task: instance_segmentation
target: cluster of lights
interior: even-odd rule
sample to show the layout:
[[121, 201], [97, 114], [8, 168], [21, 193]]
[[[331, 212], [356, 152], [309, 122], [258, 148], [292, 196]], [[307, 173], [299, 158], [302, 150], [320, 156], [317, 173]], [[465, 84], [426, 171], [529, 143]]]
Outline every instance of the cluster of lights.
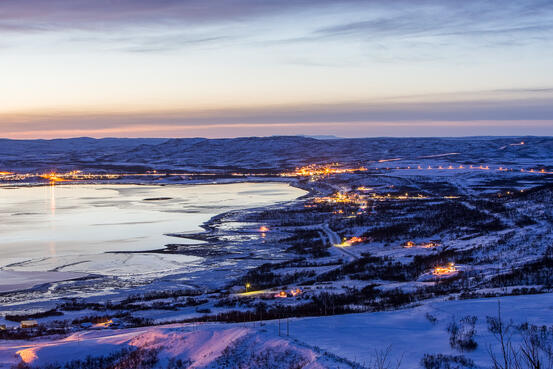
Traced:
[[[58, 182], [69, 181], [103, 180], [113, 180], [128, 177], [146, 177], [159, 176], [163, 174], [154, 170], [143, 173], [85, 173], [79, 170], [66, 172], [32, 173], [25, 173], [19, 174], [6, 171], [0, 171], [0, 179], [10, 181], [17, 181], [32, 180], [38, 178], [45, 179], [52, 183]], [[216, 173], [167, 173], [167, 175], [172, 176], [199, 175], [197, 176], [212, 176], [219, 175]], [[265, 173], [261, 174], [257, 173], [232, 173], [233, 176], [263, 176], [270, 175]]]
[[7, 171], [0, 171], [0, 180], [9, 181], [21, 181], [26, 179], [30, 177], [29, 176], [25, 174], [19, 174]]
[[409, 200], [413, 199], [417, 200], [421, 199], [425, 199], [429, 198], [421, 194], [413, 195], [408, 194], [408, 193], [397, 195], [388, 194], [384, 195], [380, 195], [376, 193], [371, 193], [370, 198], [374, 200]]
[[348, 239], [344, 239], [342, 242], [342, 243], [334, 245], [334, 246], [339, 247], [349, 247], [355, 244], [360, 243], [365, 241], [365, 238], [363, 237], [359, 237], [355, 236]]
[[355, 168], [343, 168], [337, 163], [333, 163], [328, 165], [323, 165], [313, 164], [299, 168], [296, 168], [295, 172], [283, 173], [282, 176], [305, 177], [322, 176], [326, 176], [334, 174], [352, 173], [362, 171], [367, 171], [367, 168], [363, 167]]
[[[514, 194], [514, 192], [510, 191], [506, 191], [504, 194], [502, 193], [501, 192], [497, 194], [498, 197], [507, 196], [515, 195]], [[524, 189], [522, 189], [518, 192], [523, 193], [524, 191]]]
[[[368, 207], [368, 201], [373, 200], [371, 201], [407, 200], [418, 200], [427, 199], [429, 198], [421, 194], [411, 195], [407, 193], [403, 194], [395, 195], [390, 194], [382, 195], [375, 193], [365, 194], [361, 194], [354, 192], [337, 192], [330, 196], [320, 197], [316, 197], [313, 201], [315, 204], [306, 204], [305, 207], [309, 208], [316, 207], [316, 204], [326, 203], [331, 205], [348, 204], [357, 205], [360, 209], [356, 212], [350, 213], [353, 215], [357, 214], [358, 215], [364, 213]], [[332, 214], [346, 214], [343, 209], [335, 209]], [[362, 187], [362, 189], [370, 190], [370, 189]]]
[[48, 180], [51, 184], [52, 183], [67, 181], [67, 179], [65, 179], [63, 175], [61, 175], [57, 174], [53, 172], [51, 173], [40, 175], [40, 179], [41, 178]]
[[[547, 171], [544, 169], [515, 169], [502, 166], [492, 168], [488, 165], [474, 165], [452, 164], [450, 165], [440, 165], [436, 166], [426, 165], [418, 165], [403, 167], [398, 166], [394, 167], [378, 167], [374, 169], [387, 170], [403, 170], [407, 169], [428, 170], [464, 170], [468, 169], [473, 170], [494, 170], [503, 172], [519, 170], [521, 172], [545, 174], [553, 174], [553, 171]], [[365, 167], [353, 168], [344, 168], [338, 163], [332, 163], [326, 165], [312, 164], [298, 168], [292, 172], [281, 173], [282, 176], [297, 177], [322, 177], [334, 174], [351, 173], [369, 170]], [[401, 158], [392, 158], [390, 159], [382, 159], [376, 161], [379, 163], [383, 163], [404, 160]], [[522, 141], [518, 143], [510, 144], [510, 146], [516, 146], [525, 145], [525, 141]], [[371, 190], [360, 186], [359, 191]]]
[[275, 298], [279, 298], [296, 297], [304, 292], [299, 288], [292, 289], [288, 291], [284, 290], [278, 291], [272, 290], [260, 290], [248, 291], [251, 287], [250, 282], [245, 284], [246, 291], [238, 294], [238, 296], [245, 297], [260, 296], [258, 295], [267, 296], [271, 296]]
[[411, 241], [407, 241], [404, 245], [405, 248], [413, 248], [417, 247], [424, 248], [428, 249], [433, 248], [440, 246], [440, 243], [436, 241], [431, 241], [422, 243], [417, 245], [415, 242]]
[[80, 170], [68, 171], [70, 172], [59, 173], [53, 172], [39, 175], [40, 178], [46, 179], [51, 182], [75, 181], [90, 180], [98, 180], [102, 179], [107, 180], [117, 179], [121, 177], [121, 174], [96, 174], [84, 173]]
[[402, 167], [398, 166], [394, 167], [379, 167], [374, 169], [381, 170], [447, 170], [480, 170], [489, 171], [493, 170], [501, 172], [509, 172], [518, 171], [526, 173], [541, 174], [553, 174], [553, 171], [547, 171], [544, 169], [536, 169], [532, 168], [528, 169], [520, 168], [522, 169], [517, 169], [500, 166], [496, 168], [492, 168], [488, 165], [472, 165], [466, 166], [462, 165], [451, 165], [445, 166], [441, 165], [435, 166], [427, 165], [429, 166], [422, 166], [422, 165]]
[[373, 188], [363, 186], [357, 187], [356, 191], [363, 191], [361, 192], [371, 191], [375, 189]]
[[[314, 203], [340, 204], [351, 204], [359, 206], [359, 211], [350, 213], [352, 218], [355, 214], [359, 215], [364, 213], [364, 212], [368, 207], [368, 203], [363, 196], [356, 193], [350, 193], [338, 192], [330, 196], [324, 197], [318, 197], [314, 199]], [[342, 209], [338, 209], [334, 211], [333, 210], [333, 214], [345, 214], [345, 211]], [[308, 207], [313, 207], [312, 205]]]
[[43, 173], [25, 173], [21, 174], [5, 171], [0, 172], [0, 179], [7, 181], [20, 181], [41, 179], [46, 180], [50, 183], [69, 181], [99, 180], [108, 180], [117, 179], [124, 175], [118, 174], [94, 174], [86, 173], [77, 170], [73, 171], [59, 173], [55, 172]]
[[453, 262], [451, 262], [445, 266], [437, 266], [433, 269], [432, 274], [436, 276], [444, 276], [453, 274], [459, 271], [458, 270], [458, 269]]
[[[422, 200], [429, 199], [429, 197], [421, 194], [412, 195], [408, 193], [400, 194], [379, 194], [374, 192], [369, 194], [359, 194], [354, 192], [350, 193], [342, 192], [338, 192], [330, 196], [320, 197], [313, 198], [314, 204], [307, 204], [303, 207], [310, 208], [316, 207], [316, 204], [322, 203], [333, 204], [354, 204], [359, 206], [359, 210], [358, 214], [362, 214], [368, 207], [368, 201], [387, 201], [398, 200], [402, 201], [411, 200]], [[443, 196], [443, 199], [457, 199], [461, 197], [454, 195]], [[333, 212], [335, 214], [345, 214], [344, 210], [338, 209]], [[361, 189], [368, 191], [368, 188], [361, 187]]]
[[317, 203], [322, 203], [337, 204], [344, 203], [359, 204], [366, 205], [366, 203], [359, 194], [353, 193], [348, 193], [338, 192], [330, 196], [324, 197], [318, 197], [313, 200]]
[[288, 292], [284, 290], [280, 291], [273, 296], [276, 298], [280, 298], [295, 297], [301, 294], [302, 292], [302, 290], [298, 288], [288, 291]]

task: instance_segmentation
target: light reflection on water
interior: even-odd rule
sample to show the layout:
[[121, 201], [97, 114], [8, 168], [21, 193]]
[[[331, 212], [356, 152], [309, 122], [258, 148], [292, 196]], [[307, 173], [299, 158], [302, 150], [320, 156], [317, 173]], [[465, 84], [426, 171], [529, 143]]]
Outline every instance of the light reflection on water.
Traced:
[[[50, 190], [50, 228], [51, 232], [55, 233], [55, 229], [56, 225], [54, 220], [56, 208], [56, 204], [55, 189], [56, 187], [54, 183], [53, 183], [49, 186]], [[50, 256], [53, 260], [53, 262], [57, 262], [56, 255], [56, 242], [52, 240], [49, 243]]]
[[56, 188], [55, 184], [52, 184], [49, 186], [50, 190], [50, 207], [51, 215], [54, 216], [55, 216], [56, 207], [55, 188]]
[[159, 249], [170, 243], [197, 243], [183, 239], [178, 239], [164, 235], [168, 233], [201, 231], [200, 225], [216, 214], [234, 209], [270, 205], [280, 201], [290, 201], [306, 193], [282, 183], [243, 183], [237, 184], [186, 186], [116, 185], [63, 185], [35, 187], [0, 188], [0, 266], [15, 270], [40, 271], [52, 270], [92, 272], [103, 274], [126, 275], [156, 273], [179, 268], [188, 263], [201, 263], [201, 258], [182, 255], [114, 254], [105, 252], [145, 251]]

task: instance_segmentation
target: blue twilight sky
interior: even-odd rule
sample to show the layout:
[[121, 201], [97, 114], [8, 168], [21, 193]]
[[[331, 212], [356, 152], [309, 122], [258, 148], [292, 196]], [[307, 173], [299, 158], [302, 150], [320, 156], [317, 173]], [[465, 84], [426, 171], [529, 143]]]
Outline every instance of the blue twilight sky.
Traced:
[[0, 137], [37, 138], [82, 136], [183, 137], [192, 136], [219, 137], [284, 134], [333, 134], [346, 137], [371, 136], [553, 135], [553, 0], [460, 1], [436, 0], [226, 0], [0, 0]]

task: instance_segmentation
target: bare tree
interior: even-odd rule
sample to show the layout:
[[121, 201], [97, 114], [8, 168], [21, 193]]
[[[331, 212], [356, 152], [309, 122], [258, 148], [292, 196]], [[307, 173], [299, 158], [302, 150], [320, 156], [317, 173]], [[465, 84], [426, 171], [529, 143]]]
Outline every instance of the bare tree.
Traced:
[[392, 360], [392, 345], [388, 345], [385, 350], [375, 350], [374, 359], [370, 366], [371, 369], [398, 369], [401, 367], [401, 363], [403, 358], [403, 354], [396, 360]]
[[496, 338], [499, 344], [500, 352], [495, 354], [490, 344], [488, 350], [492, 363], [494, 369], [553, 369], [553, 347], [551, 343], [550, 334], [545, 331], [541, 333], [535, 327], [525, 328], [521, 329], [522, 342], [518, 344], [513, 344], [512, 337], [514, 332], [512, 324], [507, 324], [501, 316], [501, 307], [498, 301], [498, 318], [488, 318], [489, 328]]
[[492, 318], [488, 317], [488, 321], [489, 329], [495, 337], [499, 344], [500, 349], [500, 353], [496, 354], [492, 349], [491, 345], [489, 345], [488, 350], [494, 369], [515, 369], [518, 361], [517, 354], [512, 345], [512, 329], [511, 325], [504, 322], [501, 316], [501, 308], [500, 301], [498, 301], [498, 314], [497, 318]]
[[519, 368], [540, 369], [553, 369], [553, 351], [549, 342], [546, 336], [540, 336], [539, 333], [532, 331], [528, 331], [523, 334], [523, 339], [520, 345], [518, 359]]

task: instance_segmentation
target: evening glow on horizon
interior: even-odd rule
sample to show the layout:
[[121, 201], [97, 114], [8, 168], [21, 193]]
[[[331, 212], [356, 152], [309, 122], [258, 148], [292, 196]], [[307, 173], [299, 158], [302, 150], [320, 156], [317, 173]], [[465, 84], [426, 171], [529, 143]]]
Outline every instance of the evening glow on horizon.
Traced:
[[84, 136], [167, 137], [222, 137], [289, 134], [332, 135], [347, 137], [372, 136], [447, 136], [470, 135], [553, 135], [553, 1], [422, 1], [344, 0], [257, 1], [97, 0], [5, 0], [0, 3], [0, 34], [2, 85], [0, 92], [0, 138], [46, 138]]

